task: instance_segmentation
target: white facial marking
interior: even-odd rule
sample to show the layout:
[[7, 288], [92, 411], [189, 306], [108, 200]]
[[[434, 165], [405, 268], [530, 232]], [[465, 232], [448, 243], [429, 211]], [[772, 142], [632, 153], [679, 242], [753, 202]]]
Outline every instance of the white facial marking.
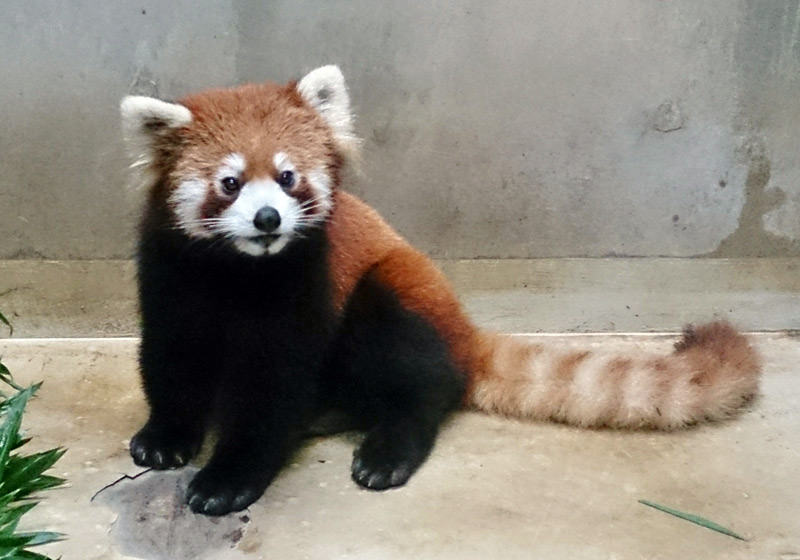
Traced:
[[278, 172], [289, 171], [296, 172], [296, 168], [291, 161], [289, 157], [286, 153], [282, 152], [277, 152], [273, 158], [273, 163]]
[[[202, 208], [208, 196], [208, 187], [205, 180], [196, 177], [192, 177], [181, 182], [169, 198], [170, 203], [177, 219], [177, 225], [191, 236], [201, 238], [208, 238], [214, 233], [224, 229], [224, 223], [219, 220], [213, 219], [205, 220], [202, 215]], [[215, 187], [219, 188], [220, 181], [226, 177], [240, 177], [246, 167], [245, 157], [239, 153], [232, 153], [225, 157], [215, 175]]]
[[[311, 201], [301, 205], [302, 214], [311, 216], [300, 221], [306, 225], [320, 222], [327, 216], [332, 206], [331, 196], [331, 180], [323, 168], [316, 168], [309, 173], [306, 177], [314, 193]], [[277, 152], [273, 158], [273, 162], [278, 172], [291, 171], [295, 173], [297, 183], [301, 180], [296, 168], [286, 153], [282, 152]]]
[[202, 207], [207, 197], [207, 188], [206, 181], [196, 178], [191, 178], [181, 182], [168, 199], [177, 219], [177, 225], [193, 237], [210, 237], [211, 233], [204, 227], [201, 218]]
[[222, 163], [215, 176], [218, 182], [227, 177], [233, 177], [240, 178], [246, 167], [246, 161], [243, 155], [237, 152], [235, 152], [230, 154], [223, 159]]
[[[202, 211], [208, 196], [208, 182], [197, 177], [191, 177], [179, 183], [169, 200], [179, 226], [192, 237], [207, 238], [217, 234], [228, 237], [239, 251], [252, 256], [273, 255], [283, 250], [296, 235], [299, 230], [316, 225], [323, 221], [332, 207], [331, 194], [331, 180], [323, 168], [315, 168], [306, 177], [314, 195], [302, 204], [272, 179], [255, 180], [244, 184], [238, 196], [232, 204], [215, 217], [203, 218]], [[240, 178], [248, 165], [242, 153], [234, 152], [224, 158], [214, 175], [214, 188], [221, 190], [221, 181], [227, 177]], [[270, 235], [255, 226], [254, 219], [260, 209], [269, 206], [279, 213], [281, 224]], [[285, 152], [279, 152], [272, 158], [278, 174], [290, 170], [296, 174], [296, 182], [302, 180], [296, 167]]]
[[237, 238], [234, 242], [235, 247], [240, 251], [251, 256], [261, 256], [266, 253], [267, 250], [263, 244], [258, 242], [242, 238]]
[[281, 251], [290, 241], [290, 236], [286, 235], [282, 236], [275, 241], [267, 248], [267, 252], [271, 255], [274, 255]]
[[[311, 223], [317, 223], [325, 218], [329, 212], [332, 206], [331, 196], [331, 180], [323, 168], [317, 168], [308, 173], [306, 177], [314, 193], [311, 201], [302, 205], [302, 213], [314, 217], [307, 220], [303, 220], [306, 224]], [[277, 152], [273, 158], [273, 162], [278, 172], [291, 171], [297, 174], [296, 179], [298, 183], [301, 179], [296, 168], [286, 153], [282, 152]]]
[[[225, 232], [234, 237], [234, 245], [242, 252], [255, 256], [260, 256], [267, 252], [275, 254], [284, 248], [294, 235], [300, 211], [297, 201], [286, 194], [282, 188], [273, 180], [263, 179], [246, 183], [236, 201], [219, 216], [225, 224]], [[279, 214], [281, 221], [280, 225], [274, 232], [278, 237], [269, 244], [265, 243], [265, 233], [254, 226], [253, 221], [258, 211], [265, 206], [273, 207]]]

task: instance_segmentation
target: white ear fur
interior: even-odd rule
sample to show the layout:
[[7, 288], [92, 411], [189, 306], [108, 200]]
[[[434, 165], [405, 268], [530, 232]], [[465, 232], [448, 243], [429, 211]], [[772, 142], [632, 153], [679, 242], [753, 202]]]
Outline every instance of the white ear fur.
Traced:
[[178, 104], [168, 103], [154, 98], [141, 96], [127, 96], [121, 101], [120, 108], [124, 136], [129, 149], [137, 164], [148, 164], [152, 155], [153, 144], [164, 133], [165, 129], [177, 128], [189, 124], [192, 120], [192, 115], [188, 108]]
[[336, 140], [341, 150], [348, 156], [355, 156], [359, 142], [353, 131], [353, 118], [344, 78], [338, 66], [328, 65], [313, 70], [300, 80], [297, 86], [297, 90], [306, 101], [319, 113], [332, 129]]

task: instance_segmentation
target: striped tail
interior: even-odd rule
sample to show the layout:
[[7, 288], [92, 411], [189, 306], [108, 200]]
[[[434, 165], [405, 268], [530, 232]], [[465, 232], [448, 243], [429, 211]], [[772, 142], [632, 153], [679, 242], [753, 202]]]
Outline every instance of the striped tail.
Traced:
[[613, 353], [591, 345], [580, 348], [565, 346], [560, 348], [531, 342], [521, 337], [491, 334], [482, 335], [485, 370], [472, 381], [469, 402], [481, 410], [521, 417], [562, 422], [583, 427], [601, 427], [672, 430], [707, 420], [720, 420], [734, 415], [757, 393], [762, 360], [746, 338], [726, 322], [715, 322], [695, 328], [687, 327], [672, 354], [660, 356], [637, 349]]

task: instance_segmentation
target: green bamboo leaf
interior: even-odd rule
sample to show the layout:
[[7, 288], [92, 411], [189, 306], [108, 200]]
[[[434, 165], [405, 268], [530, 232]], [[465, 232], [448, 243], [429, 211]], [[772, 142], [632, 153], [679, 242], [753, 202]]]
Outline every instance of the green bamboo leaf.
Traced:
[[28, 483], [24, 488], [16, 490], [13, 495], [15, 500], [24, 499], [39, 492], [60, 486], [65, 482], [64, 479], [47, 475], [43, 475], [35, 480]]
[[670, 508], [647, 500], [637, 500], [641, 503], [645, 505], [696, 524], [712, 530], [740, 540], [746, 540], [741, 536], [730, 530], [714, 522], [702, 517]]
[[25, 438], [24, 438], [20, 436], [17, 441], [16, 441], [12, 447], [12, 451], [17, 449], [21, 447], [31, 441], [31, 437]]
[[8, 400], [2, 425], [0, 425], [0, 480], [3, 480], [5, 469], [9, 459], [10, 452], [14, 444], [18, 441], [23, 411], [30, 397], [34, 394], [35, 390], [33, 387], [29, 387]]
[[13, 452], [27, 443], [30, 438], [23, 438], [20, 433], [22, 418], [28, 402], [42, 384], [22, 388], [15, 384], [7, 368], [0, 363], [0, 382], [5, 382], [19, 392], [10, 396], [0, 391], [0, 560], [53, 560], [47, 556], [27, 549], [54, 542], [63, 538], [62, 534], [46, 531], [16, 533], [17, 528], [23, 516], [39, 503], [27, 499], [30, 495], [64, 484], [64, 479], [45, 474], [63, 455], [66, 450], [59, 448], [29, 455]]
[[0, 314], [0, 322], [4, 323], [7, 326], [9, 330], [9, 336], [14, 334], [13, 333], [13, 327], [12, 325], [6, 317], [1, 313]]
[[38, 546], [63, 540], [64, 536], [63, 534], [55, 532], [43, 531], [33, 532], [19, 533], [19, 536], [24, 537], [31, 537], [26, 546]]
[[21, 547], [11, 547], [9, 548], [0, 546], [0, 560], [17, 560], [22, 552]]
[[50, 475], [41, 475], [36, 482], [37, 491], [39, 491], [57, 487], [62, 485], [67, 481], [63, 478]]
[[[18, 391], [23, 389], [15, 383], [11, 374], [7, 367], [0, 361], [0, 381], [4, 382], [13, 388]], [[8, 397], [3, 394], [4, 399]]]
[[3, 531], [0, 535], [13, 534], [22, 516], [36, 506], [38, 502], [31, 502], [29, 503], [23, 504], [6, 509], [0, 514]]
[[36, 485], [42, 474], [56, 463], [64, 455], [65, 449], [57, 448], [48, 451], [26, 456], [15, 455], [10, 458], [6, 467], [5, 477], [0, 483], [0, 492], [19, 492], [18, 499], [30, 493], [28, 490], [29, 486]]
[[33, 537], [28, 534], [15, 534], [10, 536], [5, 536], [0, 539], [0, 550], [12, 549], [15, 547], [24, 547], [28, 545], [33, 538]]
[[0, 511], [4, 510], [11, 502], [13, 500], [13, 496], [1, 496], [0, 499]]
[[[19, 432], [11, 445], [11, 450], [12, 452], [18, 449], [26, 444], [31, 441], [31, 437], [23, 437]], [[2, 410], [0, 410], [0, 418], [2, 415]]]

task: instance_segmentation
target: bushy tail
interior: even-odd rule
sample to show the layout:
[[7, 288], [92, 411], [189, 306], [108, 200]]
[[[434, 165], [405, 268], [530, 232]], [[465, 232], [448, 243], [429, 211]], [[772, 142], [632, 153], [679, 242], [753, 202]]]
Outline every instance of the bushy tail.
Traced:
[[715, 322], [695, 328], [687, 327], [672, 354], [660, 356], [637, 349], [612, 353], [595, 344], [579, 348], [564, 346], [559, 348], [508, 335], [483, 335], [484, 368], [471, 385], [469, 399], [472, 405], [487, 411], [534, 419], [558, 421], [584, 427], [604, 427], [672, 430], [706, 420], [717, 420], [732, 416], [757, 393], [762, 361], [747, 339], [726, 322]]

